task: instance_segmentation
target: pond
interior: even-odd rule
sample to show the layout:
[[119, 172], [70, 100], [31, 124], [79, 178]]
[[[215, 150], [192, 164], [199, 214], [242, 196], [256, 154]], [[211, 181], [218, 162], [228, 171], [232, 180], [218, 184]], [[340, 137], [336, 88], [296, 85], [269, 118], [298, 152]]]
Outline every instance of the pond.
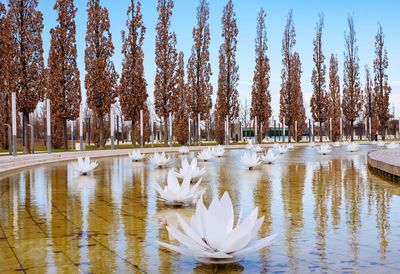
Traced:
[[[260, 238], [278, 232], [278, 237], [272, 246], [245, 257], [240, 263], [223, 266], [209, 266], [198, 263], [194, 258], [178, 254], [159, 246], [158, 241], [178, 244], [169, 238], [165, 224], [176, 224], [176, 212], [188, 219], [194, 212], [194, 207], [176, 208], [164, 205], [157, 197], [153, 183], [165, 183], [168, 169], [157, 169], [147, 163], [133, 162], [127, 157], [107, 158], [99, 160], [99, 166], [92, 175], [80, 177], [73, 169], [72, 163], [61, 163], [27, 169], [0, 176], [0, 272], [46, 272], [64, 271], [68, 273], [124, 273], [128, 272], [147, 273], [274, 273], [369, 272], [374, 273], [384, 271], [388, 273], [400, 271], [400, 186], [387, 182], [369, 171], [366, 162], [366, 154], [377, 147], [362, 145], [358, 152], [350, 153], [343, 148], [335, 149], [331, 155], [320, 155], [312, 147], [298, 147], [281, 156], [276, 163], [250, 171], [243, 168], [240, 162], [243, 150], [228, 151], [225, 157], [198, 163], [207, 169], [202, 184], [207, 189], [204, 199], [206, 206], [215, 197], [227, 191], [232, 199], [236, 216], [242, 211], [245, 217], [255, 207], [259, 207], [259, 214], [266, 217], [260, 232]], [[175, 155], [174, 167], [179, 167], [182, 157], [194, 157], [193, 153], [188, 156]]]

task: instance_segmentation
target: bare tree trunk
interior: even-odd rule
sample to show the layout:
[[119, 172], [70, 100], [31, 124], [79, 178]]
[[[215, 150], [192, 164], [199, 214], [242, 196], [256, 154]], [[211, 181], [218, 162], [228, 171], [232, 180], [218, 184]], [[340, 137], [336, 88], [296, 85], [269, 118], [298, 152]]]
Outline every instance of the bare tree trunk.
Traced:
[[350, 124], [351, 128], [350, 127], [351, 140], [353, 143], [354, 139], [354, 120], [351, 120], [351, 126]]
[[64, 147], [65, 151], [68, 151], [69, 150], [68, 145], [67, 127], [67, 119], [63, 119], [63, 124], [64, 140]]
[[24, 144], [24, 154], [30, 154], [30, 150], [29, 133], [28, 126], [27, 126], [29, 123], [29, 113], [25, 112], [23, 114], [23, 132], [24, 136], [23, 140]]
[[132, 119], [131, 134], [131, 139], [132, 137], [131, 143], [132, 141], [132, 146], [136, 146], [136, 132], [135, 128], [136, 124], [136, 120], [134, 119]]
[[100, 149], [104, 149], [104, 127], [103, 114], [100, 114], [99, 117], [100, 120], [99, 123], [100, 130], [99, 135], [99, 143], [100, 143], [99, 147]]
[[168, 146], [168, 137], [169, 139], [168, 135], [169, 137], [168, 130], [168, 117], [167, 117], [164, 122], [164, 146]]

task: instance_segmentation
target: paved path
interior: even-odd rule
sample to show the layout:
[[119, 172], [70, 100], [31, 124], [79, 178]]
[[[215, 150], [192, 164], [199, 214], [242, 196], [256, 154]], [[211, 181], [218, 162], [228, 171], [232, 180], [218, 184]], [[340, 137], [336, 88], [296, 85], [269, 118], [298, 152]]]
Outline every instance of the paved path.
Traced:
[[385, 149], [376, 151], [369, 153], [368, 158], [368, 162], [369, 166], [386, 176], [396, 180], [396, 181], [400, 179], [400, 148], [395, 149]]

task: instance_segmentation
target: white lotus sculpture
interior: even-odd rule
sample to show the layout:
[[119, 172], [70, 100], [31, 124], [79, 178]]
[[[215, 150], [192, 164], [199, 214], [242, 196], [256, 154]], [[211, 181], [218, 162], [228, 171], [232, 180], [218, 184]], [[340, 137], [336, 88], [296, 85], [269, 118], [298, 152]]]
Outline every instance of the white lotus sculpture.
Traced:
[[251, 170], [261, 165], [260, 158], [255, 152], [251, 152], [245, 151], [241, 159], [241, 163], [247, 168], [250, 170]]
[[196, 158], [193, 158], [191, 162], [189, 164], [189, 162], [186, 158], [182, 160], [182, 168], [180, 168], [178, 172], [176, 172], [177, 177], [181, 179], [188, 177], [190, 178], [190, 180], [196, 179], [204, 175], [205, 171], [205, 167], [202, 168], [198, 167]]
[[190, 152], [188, 151], [190, 151], [188, 147], [184, 146], [180, 146], [182, 147], [179, 147], [178, 152], [181, 154], [186, 154]]
[[395, 149], [400, 147], [400, 145], [396, 143], [392, 142], [388, 144], [385, 146], [389, 149]]
[[289, 143], [287, 146], [288, 151], [289, 150], [293, 150], [295, 148], [293, 144]]
[[98, 165], [97, 161], [91, 162], [90, 157], [82, 158], [84, 157], [79, 156], [77, 162], [74, 162], [73, 164], [73, 168], [82, 175], [86, 175], [90, 172], [94, 170]]
[[208, 149], [205, 149], [198, 153], [197, 157], [201, 160], [206, 162], [207, 161], [211, 160], [214, 156], [214, 152], [210, 148], [206, 148]]
[[311, 147], [315, 147], [316, 143], [315, 145], [315, 142], [311, 142], [309, 146]]
[[275, 234], [261, 239], [257, 239], [264, 217], [258, 218], [258, 208], [254, 209], [249, 216], [241, 220], [241, 217], [234, 225], [234, 214], [232, 202], [229, 195], [226, 191], [220, 200], [217, 196], [206, 209], [202, 198], [197, 202], [196, 211], [188, 224], [178, 213], [177, 217], [180, 229], [173, 226], [167, 226], [170, 237], [178, 241], [181, 245], [179, 246], [161, 242], [159, 244], [169, 249], [182, 254], [196, 257], [199, 262], [218, 264], [234, 263], [241, 260], [240, 256], [253, 253], [272, 244], [276, 236]]
[[219, 145], [215, 147], [213, 153], [214, 151], [214, 155], [219, 158], [224, 156], [225, 152], [225, 150], [223, 146]]
[[279, 145], [277, 149], [277, 151], [280, 153], [278, 154], [283, 154], [287, 153], [288, 149], [286, 145]]
[[162, 168], [167, 166], [172, 162], [172, 158], [167, 156], [166, 156], [164, 152], [160, 153], [155, 152], [154, 155], [150, 156], [149, 158], [149, 162], [154, 165], [158, 167], [158, 168]]
[[332, 151], [332, 149], [330, 145], [328, 144], [322, 144], [321, 146], [317, 148], [319, 154], [324, 155], [330, 154]]
[[275, 160], [277, 160], [279, 156], [277, 155], [279, 154], [275, 154], [271, 149], [267, 151], [267, 153], [260, 156], [260, 160], [264, 163], [268, 164], [272, 164]]
[[337, 141], [332, 145], [336, 148], [342, 147], [341, 146], [340, 142]]
[[354, 152], [358, 151], [359, 147], [359, 145], [355, 143], [351, 142], [353, 143], [349, 143], [346, 148], [346, 151], [349, 152]]
[[260, 146], [262, 145], [256, 144], [258, 145], [254, 145], [252, 149], [254, 152], [259, 153], [263, 152], [264, 149]]
[[142, 154], [141, 154], [140, 150], [133, 150], [131, 154], [129, 154], [129, 158], [133, 161], [137, 162], [142, 160], [146, 157]]
[[254, 147], [252, 143], [250, 141], [246, 146], [246, 150], [253, 150], [253, 146]]
[[387, 144], [383, 141], [378, 141], [377, 144], [378, 147], [383, 147]]
[[191, 179], [190, 177], [184, 177], [182, 184], [179, 183], [176, 173], [174, 169], [170, 169], [168, 173], [167, 179], [167, 183], [164, 189], [157, 183], [154, 184], [155, 188], [159, 195], [159, 198], [164, 201], [168, 204], [177, 205], [185, 205], [190, 204], [194, 201], [198, 200], [204, 193], [206, 189], [200, 189], [199, 187], [201, 182], [200, 178], [197, 183], [192, 186], [190, 185]]
[[348, 146], [350, 143], [347, 141], [343, 141], [342, 144], [344, 146]]
[[276, 149], [280, 146], [279, 145], [278, 143], [274, 143], [272, 146], [272, 148]]
[[377, 145], [377, 141], [375, 140], [374, 140], [369, 143], [372, 145]]

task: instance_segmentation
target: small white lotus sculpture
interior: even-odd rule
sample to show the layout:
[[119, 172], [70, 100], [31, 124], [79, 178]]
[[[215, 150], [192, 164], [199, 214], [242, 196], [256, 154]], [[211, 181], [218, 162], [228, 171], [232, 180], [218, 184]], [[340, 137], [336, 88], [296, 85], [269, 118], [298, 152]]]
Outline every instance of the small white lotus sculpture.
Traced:
[[378, 141], [377, 144], [378, 147], [383, 147], [387, 144], [383, 141]]
[[196, 158], [193, 158], [190, 164], [186, 158], [185, 157], [182, 161], [182, 168], [179, 169], [179, 172], [176, 173], [177, 177], [181, 179], [189, 177], [191, 181], [198, 178], [205, 174], [205, 167], [202, 168], [198, 167]]
[[350, 143], [347, 141], [343, 141], [342, 144], [344, 146], [348, 146]]
[[313, 148], [313, 146], [314, 148], [316, 144], [314, 143], [316, 142], [311, 142], [309, 146]]
[[374, 140], [369, 143], [372, 145], [377, 145], [377, 141], [375, 140]]
[[251, 152], [245, 151], [241, 159], [241, 163], [247, 168], [250, 170], [251, 170], [261, 165], [260, 158], [255, 152]]
[[73, 164], [73, 168], [82, 175], [86, 175], [90, 172], [94, 170], [98, 165], [97, 161], [91, 162], [90, 157], [83, 158], [79, 156], [77, 162], [74, 162]]
[[349, 152], [354, 152], [358, 151], [359, 147], [359, 145], [355, 143], [351, 142], [353, 143], [349, 143], [346, 148], [346, 151]]
[[214, 155], [219, 158], [224, 156], [225, 152], [225, 150], [223, 146], [219, 145], [215, 147], [213, 153], [214, 151]]
[[385, 146], [389, 149], [395, 149], [400, 147], [400, 145], [396, 143], [392, 142], [388, 144]]
[[188, 147], [184, 146], [180, 146], [182, 147], [179, 147], [178, 152], [181, 154], [186, 154], [190, 152], [188, 151], [190, 151]]
[[182, 184], [179, 183], [176, 173], [174, 169], [170, 169], [168, 173], [167, 179], [167, 183], [164, 189], [157, 183], [154, 184], [155, 188], [159, 195], [160, 199], [164, 201], [168, 204], [175, 205], [185, 205], [190, 204], [194, 201], [198, 200], [204, 193], [206, 189], [200, 189], [199, 186], [201, 182], [200, 178], [197, 183], [192, 186], [190, 185], [191, 179], [190, 177], [184, 177]]
[[287, 146], [288, 151], [289, 150], [292, 150], [296, 147], [292, 144], [290, 142]]
[[158, 168], [162, 168], [167, 166], [172, 162], [172, 158], [167, 156], [166, 156], [164, 152], [160, 153], [155, 152], [154, 155], [150, 156], [149, 158], [149, 162], [154, 165], [158, 167]]
[[322, 144], [321, 146], [317, 148], [319, 154], [324, 155], [330, 154], [332, 151], [332, 149], [330, 145], [328, 144]]
[[280, 153], [278, 154], [283, 154], [287, 153], [288, 149], [286, 145], [279, 145], [277, 149], [277, 151]]
[[207, 161], [211, 160], [214, 156], [214, 153], [212, 149], [208, 148], [206, 149], [205, 149], [198, 153], [197, 157], [201, 160], [206, 162]]
[[336, 149], [337, 148], [341, 147], [341, 143], [337, 141], [336, 142], [335, 141], [333, 145]]
[[250, 141], [246, 146], [246, 150], [253, 150], [253, 146], [254, 147], [252, 143]]
[[196, 257], [199, 262], [215, 264], [222, 264], [233, 263], [241, 260], [241, 256], [253, 253], [272, 244], [276, 236], [275, 234], [261, 239], [256, 239], [265, 217], [258, 218], [258, 208], [254, 209], [249, 216], [241, 220], [241, 217], [234, 225], [234, 214], [232, 202], [229, 195], [226, 191], [220, 200], [217, 196], [206, 209], [202, 198], [197, 202], [196, 211], [188, 224], [178, 213], [177, 217], [180, 229], [173, 226], [167, 226], [170, 237], [180, 242], [180, 246], [159, 242], [159, 244], [169, 249], [182, 254]]
[[129, 158], [133, 161], [136, 161], [137, 162], [142, 160], [146, 157], [142, 154], [141, 154], [140, 150], [133, 150], [131, 154], [129, 154]]
[[260, 160], [264, 163], [268, 164], [272, 164], [275, 160], [277, 160], [279, 156], [277, 155], [279, 154], [275, 154], [271, 149], [267, 151], [267, 153], [260, 156]]
[[262, 145], [256, 144], [258, 145], [254, 145], [252, 149], [254, 152], [259, 153], [263, 152], [265, 150], [260, 146]]

